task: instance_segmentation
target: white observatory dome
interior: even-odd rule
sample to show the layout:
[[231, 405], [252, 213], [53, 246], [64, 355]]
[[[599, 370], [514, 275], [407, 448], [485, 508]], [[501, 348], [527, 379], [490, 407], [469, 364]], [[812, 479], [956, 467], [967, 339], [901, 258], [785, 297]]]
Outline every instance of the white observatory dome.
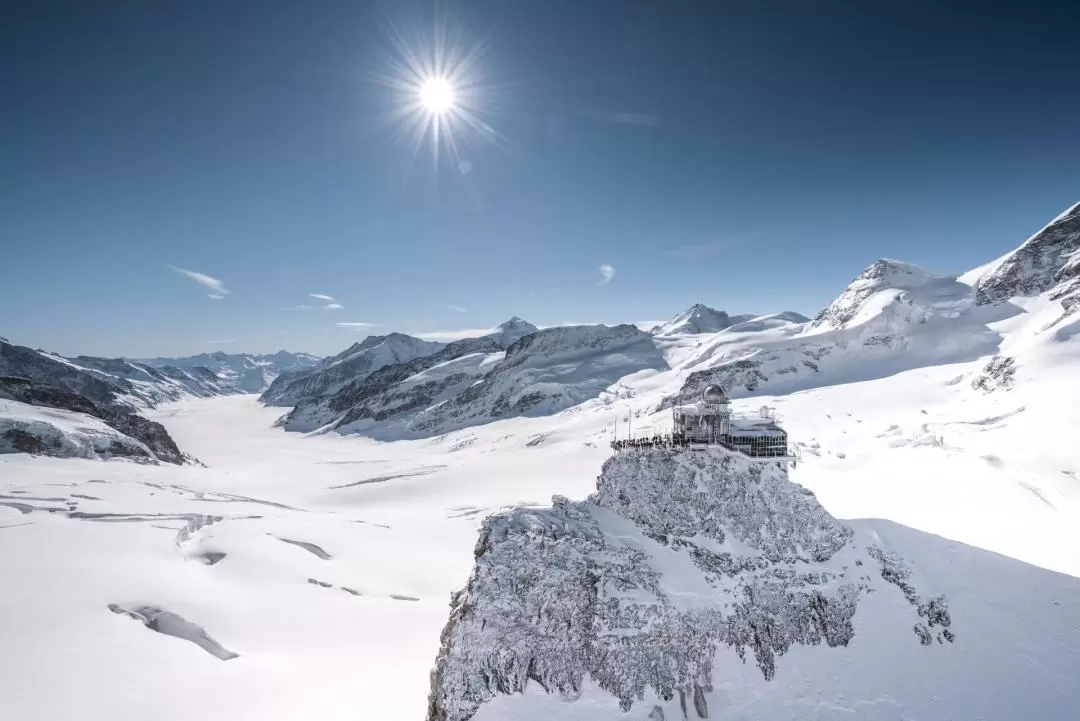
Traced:
[[702, 401], [706, 403], [716, 404], [717, 403], [727, 403], [731, 401], [728, 394], [724, 388], [718, 385], [709, 385], [702, 391]]

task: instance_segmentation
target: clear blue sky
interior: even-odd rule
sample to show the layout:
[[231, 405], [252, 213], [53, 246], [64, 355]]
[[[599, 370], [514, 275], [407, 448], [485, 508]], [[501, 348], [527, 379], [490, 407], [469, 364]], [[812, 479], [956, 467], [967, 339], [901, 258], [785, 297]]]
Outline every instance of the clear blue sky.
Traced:
[[[489, 327], [515, 314], [540, 325], [663, 319], [698, 301], [733, 312], [817, 311], [874, 259], [894, 256], [944, 273], [966, 270], [1009, 250], [1080, 196], [1079, 2], [743, 2], [656, 2], [640, 0], [446, 1], [443, 14], [468, 45], [486, 41], [473, 79], [486, 88], [479, 110], [504, 141], [492, 144], [475, 132], [457, 135], [471, 173], [449, 161], [434, 170], [427, 147], [413, 161], [407, 144], [376, 122], [398, 98], [371, 78], [392, 50], [391, 24], [409, 37], [431, 32], [433, 5], [426, 2], [180, 0], [157, 2], [9, 0], [0, 6], [0, 334], [15, 342], [72, 354], [175, 355], [215, 349], [337, 351], [370, 330], [425, 333]], [[218, 278], [229, 293], [221, 298], [171, 266]], [[611, 282], [600, 283], [604, 263], [615, 268]]]

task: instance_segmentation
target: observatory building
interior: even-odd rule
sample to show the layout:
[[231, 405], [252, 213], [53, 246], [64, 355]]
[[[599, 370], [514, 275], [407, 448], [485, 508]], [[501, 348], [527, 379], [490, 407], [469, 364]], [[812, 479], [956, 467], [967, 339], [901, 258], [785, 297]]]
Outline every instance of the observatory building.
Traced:
[[770, 460], [797, 460], [794, 451], [789, 449], [787, 434], [777, 423], [772, 409], [762, 406], [757, 413], [737, 413], [732, 411], [730, 398], [726, 390], [715, 384], [705, 388], [696, 402], [677, 404], [672, 411], [673, 426], [672, 443], [676, 445], [720, 445], [755, 459]]
[[625, 441], [617, 438], [612, 443], [613, 450], [658, 446], [669, 446], [699, 448], [716, 445], [738, 452], [755, 461], [795, 462], [799, 460], [798, 450], [788, 445], [787, 433], [777, 423], [773, 409], [763, 405], [756, 413], [734, 412], [731, 407], [731, 400], [725, 389], [717, 385], [710, 385], [704, 389], [696, 401], [678, 403], [672, 409], [672, 431], [670, 435], [660, 434], [636, 437], [631, 434]]

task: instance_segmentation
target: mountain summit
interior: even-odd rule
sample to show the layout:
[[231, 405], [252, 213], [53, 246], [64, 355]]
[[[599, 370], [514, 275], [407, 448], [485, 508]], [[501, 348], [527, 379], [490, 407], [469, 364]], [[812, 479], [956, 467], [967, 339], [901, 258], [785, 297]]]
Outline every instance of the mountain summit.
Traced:
[[656, 327], [652, 331], [654, 335], [671, 335], [713, 333], [723, 330], [734, 324], [744, 322], [755, 317], [751, 314], [747, 315], [731, 316], [724, 311], [716, 310], [699, 303], [678, 314], [667, 322]]

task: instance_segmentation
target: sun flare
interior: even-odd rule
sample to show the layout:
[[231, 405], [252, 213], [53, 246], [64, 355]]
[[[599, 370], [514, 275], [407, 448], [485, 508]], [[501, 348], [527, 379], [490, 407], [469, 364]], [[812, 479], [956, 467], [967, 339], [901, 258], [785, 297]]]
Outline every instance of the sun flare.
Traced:
[[449, 166], [468, 176], [473, 170], [471, 155], [481, 142], [490, 142], [505, 149], [505, 139], [485, 120], [497, 102], [498, 87], [490, 84], [483, 59], [488, 42], [466, 43], [464, 32], [452, 31], [440, 20], [428, 36], [413, 27], [406, 35], [391, 25], [389, 35], [390, 45], [381, 56], [382, 68], [369, 74], [370, 79], [392, 90], [389, 109], [378, 121], [380, 125], [394, 126], [396, 137], [406, 140], [414, 158], [422, 145], [429, 145], [434, 166], [438, 171], [441, 155], [452, 161]]
[[424, 108], [433, 113], [439, 114], [447, 112], [454, 107], [455, 95], [454, 87], [449, 80], [439, 77], [431, 77], [425, 81], [419, 89], [419, 99]]

